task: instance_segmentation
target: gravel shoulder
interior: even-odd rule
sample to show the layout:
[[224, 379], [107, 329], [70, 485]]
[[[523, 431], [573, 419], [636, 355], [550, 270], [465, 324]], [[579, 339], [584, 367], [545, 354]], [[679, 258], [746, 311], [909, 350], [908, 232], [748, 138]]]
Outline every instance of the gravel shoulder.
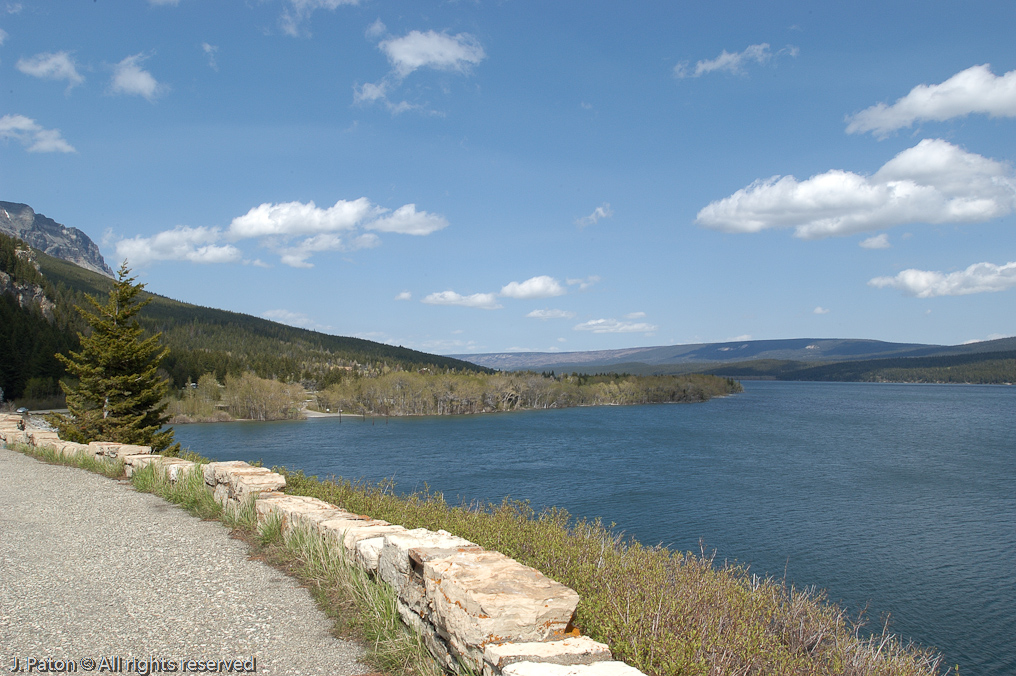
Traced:
[[14, 659], [47, 658], [73, 660], [109, 658], [249, 660], [256, 657], [257, 673], [287, 675], [321, 674], [354, 676], [372, 671], [358, 661], [364, 650], [357, 644], [330, 636], [331, 623], [294, 579], [261, 562], [250, 560], [246, 544], [231, 538], [221, 523], [201, 520], [151, 494], [138, 493], [128, 484], [73, 468], [45, 464], [0, 447], [0, 669], [9, 670]]

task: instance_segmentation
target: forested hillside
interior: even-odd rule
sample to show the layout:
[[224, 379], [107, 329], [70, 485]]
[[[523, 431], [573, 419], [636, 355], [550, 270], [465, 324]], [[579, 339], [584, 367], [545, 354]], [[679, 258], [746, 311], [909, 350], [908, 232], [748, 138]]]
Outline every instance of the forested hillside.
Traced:
[[[148, 334], [160, 332], [171, 353], [163, 364], [176, 389], [208, 372], [222, 382], [227, 374], [255, 373], [259, 376], [287, 382], [304, 381], [323, 388], [351, 374], [360, 375], [406, 370], [485, 372], [489, 370], [459, 360], [355, 338], [342, 337], [291, 327], [249, 315], [191, 305], [153, 294], [152, 301], [143, 312], [140, 321]], [[103, 299], [111, 288], [112, 280], [74, 264], [25, 247], [17, 240], [3, 236], [0, 262], [6, 275], [23, 283], [37, 285], [53, 304], [48, 320], [37, 306], [21, 307], [12, 294], [0, 292], [0, 384], [7, 400], [23, 397], [33, 377], [32, 399], [59, 392], [56, 382], [64, 373], [52, 354], [77, 347], [77, 332], [85, 329], [73, 306], [83, 305], [85, 292]]]
[[698, 372], [732, 377], [806, 381], [949, 383], [1003, 384], [1016, 382], [1016, 350], [931, 357], [894, 358], [820, 364], [790, 361], [764, 360], [731, 364], [705, 369]]
[[32, 263], [28, 247], [16, 239], [0, 234], [0, 401], [24, 396], [41, 397], [55, 391], [57, 379], [63, 374], [63, 367], [52, 355], [77, 347], [77, 338], [68, 321], [68, 314], [57, 307], [45, 308], [35, 300], [55, 296], [55, 289], [36, 269]]

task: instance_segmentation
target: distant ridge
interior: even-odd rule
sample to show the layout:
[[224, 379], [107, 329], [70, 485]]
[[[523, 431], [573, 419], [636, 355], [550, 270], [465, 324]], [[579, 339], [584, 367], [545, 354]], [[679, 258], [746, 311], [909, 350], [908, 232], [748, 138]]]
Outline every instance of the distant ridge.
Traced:
[[646, 372], [663, 372], [676, 365], [714, 365], [762, 360], [792, 361], [815, 364], [893, 358], [950, 356], [1016, 350], [1016, 337], [961, 345], [949, 346], [856, 339], [815, 339], [811, 338], [772, 340], [761, 340], [646, 347], [577, 352], [522, 352], [448, 355], [485, 367], [503, 370], [619, 370]]
[[77, 228], [69, 228], [41, 214], [36, 213], [28, 204], [0, 201], [0, 232], [19, 239], [33, 247], [53, 257], [64, 260], [111, 278], [115, 276], [113, 270], [106, 264], [97, 246], [87, 235]]

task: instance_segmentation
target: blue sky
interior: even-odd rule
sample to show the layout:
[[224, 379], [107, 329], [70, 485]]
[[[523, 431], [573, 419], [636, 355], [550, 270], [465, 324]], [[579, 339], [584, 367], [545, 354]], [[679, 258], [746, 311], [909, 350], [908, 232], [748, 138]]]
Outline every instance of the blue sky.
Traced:
[[444, 354], [517, 350], [586, 350], [752, 338], [845, 337], [948, 344], [1016, 334], [1016, 10], [1011, 2], [554, 3], [301, 0], [21, 1], [0, 3], [0, 199], [23, 203], [94, 238], [113, 268], [125, 257], [151, 291], [182, 300]]

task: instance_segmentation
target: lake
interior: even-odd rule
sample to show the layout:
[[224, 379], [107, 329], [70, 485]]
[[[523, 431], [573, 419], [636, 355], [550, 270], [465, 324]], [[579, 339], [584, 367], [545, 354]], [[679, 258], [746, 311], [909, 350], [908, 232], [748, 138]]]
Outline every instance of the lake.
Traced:
[[649, 544], [661, 543], [680, 550], [716, 550], [717, 560], [735, 560], [800, 586], [816, 586], [853, 611], [865, 608], [874, 625], [888, 614], [893, 632], [944, 652], [947, 665], [959, 664], [962, 674], [1016, 674], [1016, 387], [995, 386], [745, 382], [745, 393], [700, 404], [581, 408], [457, 417], [313, 419], [293, 422], [178, 425], [177, 438], [186, 447], [217, 460], [257, 460], [320, 475], [372, 480], [393, 477], [403, 492], [428, 487], [444, 493], [448, 502], [513, 498], [565, 508], [574, 515], [601, 519]]

